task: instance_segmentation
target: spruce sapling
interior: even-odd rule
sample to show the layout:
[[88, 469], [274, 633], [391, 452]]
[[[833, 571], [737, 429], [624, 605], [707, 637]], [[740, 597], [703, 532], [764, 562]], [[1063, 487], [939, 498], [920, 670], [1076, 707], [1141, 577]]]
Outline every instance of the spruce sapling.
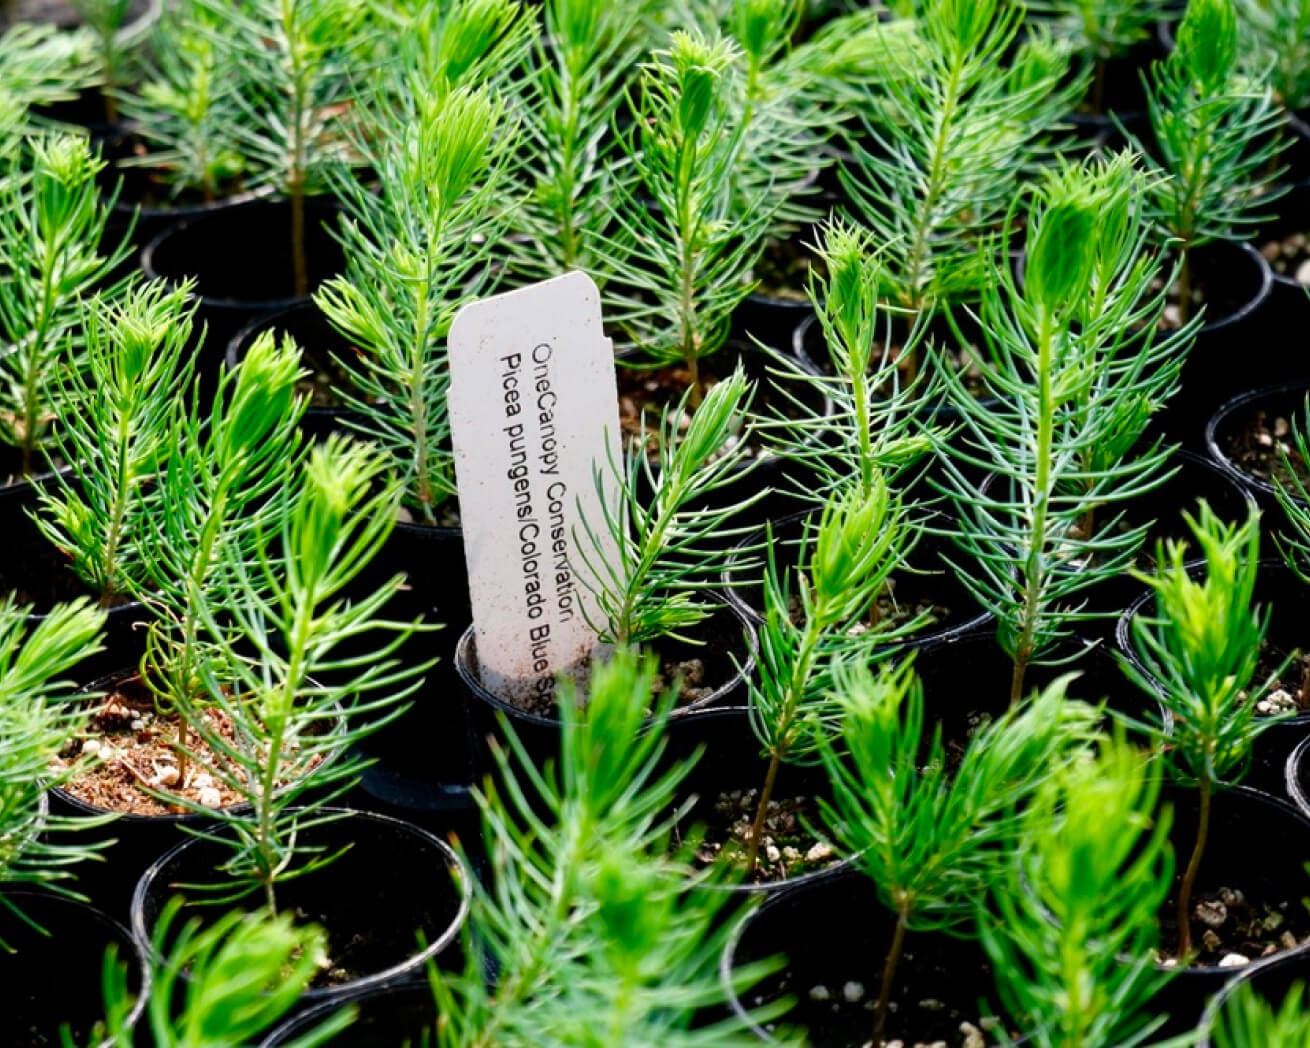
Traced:
[[1159, 22], [1165, 21], [1176, 6], [1169, 0], [1028, 0], [1028, 8], [1032, 13], [1050, 19], [1057, 34], [1071, 42], [1079, 54], [1091, 60], [1093, 72], [1089, 105], [1094, 114], [1104, 114], [1107, 65], [1111, 60], [1125, 55], [1135, 45], [1148, 40]]
[[638, 90], [628, 99], [637, 118], [622, 135], [622, 149], [633, 175], [617, 187], [613, 233], [605, 238], [610, 261], [605, 283], [608, 310], [645, 366], [681, 365], [686, 372], [692, 411], [706, 394], [700, 361], [725, 345], [731, 313], [750, 291], [750, 277], [778, 203], [761, 185], [740, 181], [741, 152], [747, 145], [747, 128], [740, 118], [738, 89], [743, 53], [731, 42], [680, 29], [643, 69]]
[[1029, 1042], [1038, 1048], [1136, 1048], [1157, 1030], [1167, 1017], [1151, 1015], [1152, 999], [1176, 971], [1157, 966], [1158, 916], [1172, 881], [1174, 862], [1169, 840], [1171, 812], [1158, 806], [1160, 786], [1142, 754], [1119, 736], [1102, 743], [1099, 751], [1053, 767], [1051, 776], [1039, 786], [1023, 818], [1018, 845], [1003, 863], [978, 911], [979, 937], [993, 964], [998, 992], [1008, 1014], [1024, 1017]]
[[[1277, 716], [1258, 716], [1256, 706], [1266, 686], [1252, 683], [1268, 623], [1268, 613], [1252, 605], [1259, 560], [1259, 514], [1254, 508], [1245, 522], [1230, 525], [1220, 520], [1203, 500], [1196, 517], [1183, 514], [1204, 560], [1204, 575], [1198, 578], [1185, 562], [1186, 542], [1159, 543], [1155, 575], [1142, 577], [1156, 593], [1156, 615], [1138, 615], [1132, 620], [1130, 640], [1140, 668], [1119, 657], [1127, 676], [1159, 703], [1149, 705], [1146, 720], [1130, 722], [1158, 743], [1170, 774], [1198, 790], [1199, 812], [1197, 833], [1177, 895], [1178, 959], [1185, 963], [1191, 956], [1191, 897], [1208, 839], [1212, 795], [1246, 770], [1255, 739], [1277, 721]], [[1170, 728], [1158, 708], [1166, 710], [1173, 720]]]
[[[1146, 250], [1147, 227], [1136, 203], [1145, 186], [1125, 155], [1081, 166], [1060, 166], [1039, 183], [1027, 214], [1027, 249], [1022, 285], [1005, 262], [996, 264], [978, 314], [990, 360], [980, 376], [984, 400], [949, 371], [941, 375], [950, 399], [962, 417], [962, 437], [946, 455], [944, 490], [957, 512], [951, 537], [971, 559], [961, 578], [982, 605], [997, 616], [999, 641], [1012, 660], [1011, 699], [1018, 702], [1028, 666], [1049, 656], [1077, 620], [1090, 616], [1074, 599], [1085, 589], [1125, 570], [1145, 537], [1145, 525], [1120, 528], [1123, 513], [1099, 514], [1159, 484], [1167, 477], [1168, 450], [1157, 440], [1140, 440], [1150, 416], [1174, 391], [1191, 327], [1160, 338], [1154, 325], [1164, 308], [1163, 293], [1152, 288], [1162, 264]], [[980, 491], [961, 466], [993, 471], [991, 483]]]
[[126, 279], [113, 276], [128, 254], [126, 240], [116, 245], [103, 242], [113, 200], [102, 198], [96, 180], [105, 165], [85, 138], [64, 134], [46, 134], [27, 139], [23, 145], [0, 159], [0, 343], [9, 348], [0, 357], [0, 441], [19, 449], [21, 475], [28, 476], [45, 466], [52, 428], [65, 409], [60, 397], [62, 375], [85, 366], [84, 334], [80, 324], [82, 304], [96, 288], [105, 300], [116, 298], [126, 287]]
[[[744, 456], [744, 444], [739, 438], [754, 389], [740, 369], [712, 387], [682, 433], [676, 420], [685, 417], [694, 391], [686, 390], [680, 402], [665, 409], [660, 422], [656, 444], [658, 460], [653, 463], [641, 440], [634, 440], [625, 465], [607, 464], [620, 481], [616, 486], [618, 505], [605, 498], [601, 472], [597, 471], [597, 490], [602, 494], [603, 521], [582, 520], [589, 542], [578, 546], [596, 599], [597, 629], [601, 642], [622, 647], [642, 644], [664, 636], [676, 636], [707, 618], [715, 607], [704, 595], [722, 585], [722, 572], [729, 554], [722, 541], [742, 531], [730, 525], [732, 517], [764, 495], [762, 491], [725, 507], [705, 507], [703, 499], [731, 481]], [[614, 540], [619, 552], [617, 564], [603, 560], [606, 534]]]
[[95, 64], [89, 40], [85, 34], [64, 32], [52, 25], [18, 22], [0, 34], [0, 94], [25, 111], [29, 107], [73, 100], [79, 91], [91, 85], [95, 78]]
[[109, 607], [139, 592], [146, 572], [141, 562], [145, 518], [158, 502], [157, 479], [184, 409], [183, 391], [191, 385], [190, 339], [195, 308], [188, 283], [170, 289], [160, 281], [138, 285], [118, 304], [94, 299], [85, 312], [86, 368], [61, 375], [61, 399], [69, 406], [55, 435], [55, 444], [66, 461], [79, 463], [75, 473], [57, 473], [53, 485], [40, 491], [41, 509], [36, 521], [44, 535], [69, 558], [71, 570], [96, 594], [101, 607]]
[[[63, 883], [74, 874], [66, 867], [97, 856], [96, 849], [110, 842], [90, 845], [63, 842], [66, 831], [103, 825], [107, 819], [49, 814], [43, 802], [48, 789], [68, 781], [86, 766], [87, 758], [68, 759], [62, 755], [86, 719], [80, 707], [68, 702], [73, 686], [60, 678], [85, 657], [99, 651], [105, 615], [85, 600], [57, 606], [29, 631], [27, 609], [6, 600], [0, 603], [0, 886], [33, 884], [69, 897], [81, 898]], [[19, 912], [0, 890], [0, 908]]]
[[[1017, 45], [1023, 7], [998, 0], [931, 0], [922, 13], [918, 30], [924, 45], [898, 56], [905, 73], [869, 90], [861, 111], [861, 126], [848, 136], [849, 157], [839, 171], [856, 219], [869, 228], [884, 251], [883, 294], [887, 302], [915, 314], [976, 298], [985, 282], [989, 261], [1008, 265], [992, 236], [1008, 219], [1015, 185], [1028, 179], [1051, 150], [1049, 138], [1082, 89], [1079, 79], [1068, 77], [1068, 50], [1041, 33]], [[913, 352], [904, 359], [909, 376], [916, 375], [922, 363]]]
[[1208, 1037], [1215, 1048], [1298, 1048], [1310, 1042], [1310, 1012], [1304, 983], [1298, 981], [1292, 985], [1280, 1005], [1264, 1000], [1249, 982], [1238, 983], [1217, 1013]]
[[492, 289], [497, 275], [495, 256], [505, 224], [500, 208], [517, 139], [515, 126], [485, 89], [459, 89], [415, 95], [408, 104], [377, 111], [361, 148], [380, 179], [377, 189], [352, 181], [342, 187], [347, 215], [341, 237], [347, 256], [346, 273], [325, 283], [314, 299], [331, 324], [362, 350], [341, 361], [354, 389], [342, 392], [357, 414], [351, 425], [386, 451], [401, 481], [406, 509], [420, 522], [435, 525], [455, 490], [446, 398], [449, 382], [445, 341], [451, 320], [462, 303]]
[[1283, 145], [1280, 136], [1282, 118], [1265, 73], [1250, 73], [1243, 68], [1233, 0], [1191, 0], [1178, 30], [1175, 50], [1151, 69], [1147, 82], [1149, 115], [1156, 149], [1148, 149], [1129, 132], [1124, 132], [1153, 170], [1164, 177], [1154, 185], [1149, 203], [1163, 243], [1178, 254], [1178, 306], [1180, 323], [1188, 321], [1193, 311], [1192, 251], [1213, 239], [1239, 239], [1269, 215], [1265, 210], [1278, 196], [1276, 159]]
[[288, 198], [291, 210], [289, 242], [292, 265], [292, 294], [300, 297], [310, 292], [306, 240], [306, 197], [326, 191], [329, 171], [348, 158], [343, 124], [351, 111], [352, 78], [369, 52], [366, 18], [369, 6], [348, 0], [254, 0], [235, 6], [223, 0], [203, 0], [225, 28], [215, 39], [229, 49], [230, 61], [246, 70], [248, 90], [241, 96], [242, 123], [237, 129], [241, 151], [250, 161], [252, 177], [258, 182], [271, 184]]
[[836, 710], [831, 668], [840, 661], [872, 661], [872, 650], [921, 624], [917, 621], [894, 628], [867, 628], [867, 620], [891, 572], [902, 563], [913, 538], [899, 500], [878, 475], [867, 487], [854, 483], [830, 496], [813, 530], [808, 524], [798, 548], [798, 561], [794, 575], [799, 614], [794, 611], [788, 576], [780, 573], [771, 540], [764, 584], [764, 621], [758, 637], [758, 678], [750, 690], [751, 725], [769, 761], [750, 832], [745, 865], [749, 877], [755, 870], [777, 774], [782, 763], [814, 762], [822, 738], [831, 731]]
[[[398, 703], [416, 688], [430, 664], [404, 665], [394, 655], [418, 624], [384, 621], [382, 611], [404, 582], [397, 574], [362, 597], [345, 592], [386, 541], [395, 521], [400, 492], [376, 449], [334, 435], [311, 451], [276, 514], [255, 518], [251, 530], [252, 559], [234, 559], [219, 585], [225, 597], [204, 604], [198, 612], [213, 655], [199, 664], [202, 688], [174, 696], [181, 713], [216, 758], [207, 770], [241, 799], [240, 807], [213, 811], [193, 801], [188, 807], [217, 819], [229, 834], [201, 834], [232, 847], [232, 856], [218, 869], [218, 883], [207, 885], [227, 901], [260, 891], [264, 909], [277, 914], [277, 884], [335, 859], [300, 840], [302, 830], [335, 817], [320, 810], [353, 785], [366, 761], [354, 748], [357, 741], [401, 713]], [[197, 711], [199, 703], [215, 706], [232, 726], [231, 737]], [[364, 633], [370, 641], [367, 652], [343, 653], [343, 643]]]
[[1238, 29], [1242, 39], [1255, 50], [1257, 64], [1272, 62], [1269, 76], [1276, 102], [1286, 110], [1297, 111], [1310, 106], [1310, 0], [1237, 0]]
[[[151, 949], [155, 957], [145, 1015], [152, 1043], [159, 1048], [214, 1048], [252, 1043], [295, 1007], [324, 962], [328, 940], [322, 928], [311, 924], [294, 925], [289, 915], [250, 915], [234, 909], [204, 928], [194, 916], [177, 929], [181, 900], [173, 899], [164, 907], [152, 937]], [[107, 1030], [112, 1044], [127, 1047], [137, 1042], [128, 1021], [133, 1006], [125, 971], [110, 955], [106, 961], [104, 984]], [[355, 1008], [346, 1005], [293, 1042], [283, 1042], [293, 1048], [312, 1048], [329, 1040], [353, 1022]]]
[[831, 670], [837, 715], [837, 738], [821, 740], [820, 753], [832, 787], [832, 802], [820, 798], [821, 815], [834, 843], [876, 884], [879, 898], [895, 917], [895, 930], [882, 968], [871, 1043], [883, 1044], [891, 996], [908, 932], [936, 929], [962, 936], [973, 935], [974, 903], [999, 876], [1002, 863], [1019, 846], [1023, 809], [1055, 765], [1070, 759], [1096, 737], [1097, 709], [1065, 697], [1065, 677], [1023, 707], [1009, 711], [974, 734], [954, 771], [948, 764], [940, 723], [926, 731], [923, 690], [909, 658], [897, 665], [883, 664], [876, 672], [859, 660], [840, 664]]

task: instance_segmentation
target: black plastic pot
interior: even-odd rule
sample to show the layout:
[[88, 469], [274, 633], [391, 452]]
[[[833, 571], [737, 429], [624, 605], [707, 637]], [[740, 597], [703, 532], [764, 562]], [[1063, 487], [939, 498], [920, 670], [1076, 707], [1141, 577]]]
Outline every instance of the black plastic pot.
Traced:
[[[1143, 75], [1154, 62], [1161, 60], [1173, 45], [1164, 41], [1162, 28], [1155, 37], [1143, 40], [1133, 46], [1123, 55], [1110, 59], [1104, 67], [1101, 104], [1099, 111], [1094, 105], [1090, 93], [1079, 108], [1067, 115], [1066, 120], [1078, 130], [1091, 137], [1124, 128], [1133, 133], [1141, 133], [1150, 126]], [[1090, 65], [1092, 61], [1089, 56], [1083, 60]]]
[[[1292, 455], [1291, 428], [1301, 426], [1310, 389], [1310, 380], [1301, 379], [1243, 392], [1224, 403], [1212, 415], [1206, 425], [1205, 436], [1207, 454], [1227, 474], [1250, 494], [1265, 514], [1262, 529], [1267, 534], [1285, 530], [1287, 523], [1277, 499], [1271, 473], [1278, 463], [1277, 442], [1285, 439]], [[1269, 430], [1276, 425], [1279, 418], [1289, 425], [1284, 437], [1275, 438]]]
[[1310, 734], [1307, 734], [1290, 752], [1284, 766], [1284, 787], [1288, 801], [1306, 816], [1310, 818]]
[[[1269, 624], [1261, 665], [1256, 674], [1256, 680], [1262, 682], [1292, 651], [1307, 647], [1306, 623], [1310, 620], [1310, 588], [1300, 581], [1281, 560], [1261, 560], [1254, 596], [1254, 604], [1269, 608]], [[1250, 768], [1242, 781], [1248, 785], [1281, 797], [1286, 778], [1285, 767], [1289, 754], [1310, 731], [1310, 710], [1301, 710], [1288, 719], [1278, 721], [1255, 740]], [[1136, 666], [1145, 672], [1131, 645], [1131, 623], [1138, 614], [1155, 614], [1153, 591], [1142, 592], [1127, 609], [1116, 627], [1115, 641], [1120, 651]], [[1196, 573], [1204, 570], [1201, 561], [1189, 565]], [[1295, 668], [1287, 675], [1295, 678]]]
[[[137, 996], [127, 1021], [133, 1027], [144, 1010], [150, 971], [127, 930], [105, 913], [85, 903], [37, 891], [4, 891], [0, 899], [0, 976], [4, 1005], [0, 1010], [0, 1044], [15, 1046], [60, 1045], [60, 1029], [67, 1023], [75, 1044], [109, 1046], [110, 1041], [92, 1041], [93, 1027], [105, 1018], [101, 976], [106, 950], [115, 949], [118, 961], [126, 967], [128, 990]], [[38, 931], [7, 907], [13, 906], [44, 931]]]
[[347, 1005], [357, 1008], [357, 1015], [353, 1023], [329, 1042], [336, 1048], [378, 1048], [395, 1045], [424, 1045], [436, 1043], [435, 1030], [438, 1014], [431, 988], [424, 983], [409, 983], [370, 989], [315, 1005], [275, 1029], [261, 1044], [261, 1048], [275, 1048], [292, 1042]]
[[[1283, 348], [1260, 344], [1261, 314], [1271, 295], [1272, 277], [1264, 257], [1250, 244], [1216, 240], [1192, 251], [1193, 286], [1205, 289], [1205, 319], [1180, 373], [1181, 387], [1152, 425], [1188, 449], [1204, 452], [1205, 425], [1213, 412], [1230, 396], [1238, 368], [1244, 385], [1261, 385], [1285, 378], [1290, 356]], [[1251, 352], [1257, 344], [1263, 351]]]
[[[895, 574], [895, 595], [898, 601], [910, 609], [923, 602], [949, 609], [949, 615], [930, 624], [910, 638], [896, 642], [894, 646], [920, 647], [983, 630], [993, 617], [988, 612], [981, 610], [952, 567], [941, 558], [953, 549], [940, 534], [929, 531], [922, 536], [909, 556], [909, 569]], [[746, 571], [736, 566], [745, 558], [764, 559], [765, 532], [760, 532], [744, 541], [738, 551], [745, 551], [756, 545], [760, 553], [739, 552], [724, 571], [725, 597], [757, 628], [763, 624], [763, 565], [758, 563]], [[807, 520], [817, 521], [817, 510], [785, 516], [772, 525], [772, 550], [780, 568], [792, 564]]]
[[[803, 1029], [814, 1048], [844, 1048], [869, 1042], [873, 1016], [867, 1002], [876, 1000], [882, 964], [892, 938], [893, 918], [878, 899], [874, 883], [856, 871], [844, 871], [829, 880], [780, 892], [741, 920], [733, 930], [721, 959], [721, 975], [728, 986], [735, 968], [783, 955], [787, 965], [738, 998], [733, 994], [731, 1004], [740, 1016], [790, 996], [796, 1005], [776, 1023], [750, 1025], [761, 1042], [775, 1043], [783, 1030]], [[962, 1020], [978, 1025], [981, 1018], [995, 1013], [979, 1003], [996, 996], [989, 964], [981, 946], [942, 933], [909, 933], [893, 999], [900, 1004], [889, 1019], [888, 1039], [899, 1038], [910, 1044], [958, 1039]]]
[[[472, 891], [471, 876], [454, 852], [441, 839], [407, 822], [373, 813], [322, 808], [341, 816], [303, 829], [298, 842], [322, 848], [325, 854], [347, 849], [328, 865], [286, 881], [277, 888], [279, 909], [325, 927], [332, 963], [356, 972], [355, 977], [333, 986], [312, 987], [301, 996], [306, 1003], [334, 999], [369, 988], [422, 979], [427, 962], [454, 968], [463, 966], [458, 935], [467, 915]], [[215, 872], [232, 851], [211, 839], [195, 838], [173, 848], [148, 869], [138, 883], [132, 902], [132, 929], [139, 945], [148, 950], [157, 920], [169, 898], [179, 893], [189, 900], [182, 912], [202, 917], [216, 911], [205, 903], [204, 885], [215, 883]], [[261, 892], [244, 901], [253, 910], [261, 904]]]
[[[1272, 283], [1270, 301], [1264, 313], [1263, 335], [1270, 345], [1269, 353], [1287, 358], [1288, 379], [1304, 375], [1304, 368], [1298, 365], [1296, 341], [1310, 319], [1310, 296], [1306, 295], [1310, 285], [1297, 280], [1298, 271], [1304, 266], [1310, 266], [1310, 247], [1302, 240], [1298, 244], [1293, 237], [1310, 238], [1310, 180], [1289, 185], [1287, 193], [1272, 205], [1278, 216], [1261, 226], [1250, 242], [1263, 254], [1270, 266]], [[1310, 151], [1310, 139], [1305, 146]]]
[[[1194, 901], [1213, 896], [1222, 887], [1240, 890], [1248, 900], [1280, 907], [1280, 912], [1294, 916], [1305, 912], [1301, 902], [1305, 892], [1305, 864], [1310, 855], [1310, 820], [1289, 805], [1256, 790], [1238, 787], [1217, 792], [1213, 797], [1210, 834], [1193, 895]], [[1156, 1011], [1171, 1017], [1165, 1033], [1181, 1033], [1196, 1027], [1208, 999], [1245, 969], [1242, 965], [1223, 967], [1216, 965], [1181, 969], [1156, 999]], [[1176, 857], [1175, 893], [1195, 840], [1199, 803], [1196, 791], [1167, 786], [1162, 798], [1174, 808], [1170, 837]], [[1160, 919], [1168, 937], [1174, 924], [1173, 892]], [[1310, 942], [1272, 956], [1287, 958], [1310, 956]], [[1207, 929], [1193, 921], [1194, 937]]]
[[1280, 1008], [1288, 993], [1297, 984], [1310, 986], [1310, 955], [1298, 954], [1288, 956], [1279, 955], [1269, 960], [1245, 967], [1208, 1001], [1199, 1026], [1201, 1035], [1196, 1048], [1213, 1048], [1212, 1035], [1219, 1015], [1227, 1002], [1240, 987], [1248, 986], [1255, 995], [1265, 1001], [1276, 1010]]
[[[212, 384], [226, 348], [235, 332], [256, 317], [288, 308], [306, 300], [294, 292], [291, 255], [291, 204], [286, 198], [272, 198], [204, 214], [168, 226], [146, 245], [141, 260], [146, 276], [176, 282], [193, 277], [198, 304], [197, 319], [207, 326], [203, 344], [198, 346], [197, 370]], [[343, 269], [343, 250], [332, 234], [338, 212], [334, 200], [312, 197], [306, 201], [306, 253], [310, 290]]]
[[230, 368], [236, 367], [245, 356], [250, 346], [261, 333], [271, 331], [291, 337], [302, 351], [302, 366], [311, 372], [309, 403], [300, 427], [314, 439], [321, 439], [331, 432], [350, 432], [342, 423], [352, 413], [338, 392], [342, 383], [347, 381], [337, 361], [352, 352], [348, 340], [331, 325], [315, 303], [308, 301], [253, 320], [238, 331], [229, 342], [225, 351], [225, 365]]
[[[475, 630], [471, 626], [460, 639], [454, 662], [467, 703], [475, 766], [482, 773], [495, 773], [496, 766], [488, 751], [490, 742], [505, 747], [501, 719], [506, 720], [538, 767], [558, 758], [561, 724], [557, 717], [528, 712], [494, 694], [483, 685], [477, 661]], [[715, 612], [694, 631], [703, 644], [693, 645], [666, 639], [651, 646], [665, 663], [697, 658], [704, 660], [706, 686], [714, 688], [709, 695], [675, 711], [674, 720], [696, 709], [739, 705], [745, 700], [746, 683], [754, 667], [753, 632], [741, 614], [726, 603], [718, 603]]]
[[375, 762], [363, 772], [360, 789], [394, 813], [428, 824], [423, 813], [429, 813], [444, 830], [452, 814], [474, 815], [469, 787], [473, 777], [464, 696], [455, 666], [457, 645], [471, 622], [466, 565], [460, 528], [432, 527], [407, 523], [397, 524], [385, 545], [351, 589], [363, 594], [397, 573], [405, 575], [406, 587], [387, 604], [382, 615], [391, 620], [411, 621], [419, 617], [442, 628], [415, 634], [398, 653], [400, 660], [417, 664], [436, 659], [405, 713], [360, 742], [360, 751]]

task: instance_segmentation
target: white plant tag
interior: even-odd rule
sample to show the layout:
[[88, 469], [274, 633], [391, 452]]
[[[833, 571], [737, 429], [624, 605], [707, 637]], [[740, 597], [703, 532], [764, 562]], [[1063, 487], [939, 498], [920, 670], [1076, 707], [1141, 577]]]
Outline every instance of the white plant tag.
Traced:
[[[599, 469], [607, 504], [615, 507], [618, 482], [609, 464], [620, 462], [618, 408], [612, 344], [602, 331], [599, 291], [586, 273], [572, 273], [466, 305], [455, 317], [449, 336], [450, 385], [449, 410], [478, 661], [483, 686], [508, 701], [547, 702], [554, 699], [555, 674], [574, 669], [597, 648], [598, 637], [587, 621], [594, 607], [586, 561], [616, 565], [618, 553], [604, 527], [605, 517], [595, 481]], [[605, 540], [601, 551], [591, 549], [582, 515]]]

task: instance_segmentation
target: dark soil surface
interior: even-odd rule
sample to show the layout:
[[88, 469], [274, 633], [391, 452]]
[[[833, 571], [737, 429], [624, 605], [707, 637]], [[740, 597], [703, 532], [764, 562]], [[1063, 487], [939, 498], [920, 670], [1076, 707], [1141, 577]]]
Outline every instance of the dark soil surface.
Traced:
[[[1248, 898], [1239, 887], [1217, 886], [1194, 894], [1192, 912], [1193, 950], [1197, 952], [1191, 966], [1242, 965], [1241, 957], [1252, 962], [1310, 941], [1310, 913], [1299, 896], [1281, 900]], [[1173, 964], [1177, 948], [1176, 900], [1171, 899], [1161, 919], [1161, 959]]]
[[[97, 809], [148, 816], [172, 815], [190, 811], [186, 806], [167, 802], [154, 794], [174, 794], [206, 808], [217, 809], [239, 804], [245, 799], [212, 771], [222, 761], [191, 731], [186, 744], [200, 759], [181, 762], [176, 748], [180, 729], [175, 713], [158, 710], [153, 694], [137, 677], [131, 677], [116, 685], [95, 707], [84, 731], [56, 760], [56, 767], [61, 769], [81, 755], [96, 758], [88, 770], [63, 786], [65, 793]], [[202, 710], [207, 724], [229, 742], [235, 741], [232, 723], [221, 711], [212, 707]]]
[[[1262, 408], [1252, 408], [1245, 418], [1235, 416], [1225, 435], [1223, 450], [1237, 467], [1252, 477], [1296, 490], [1296, 478], [1310, 490], [1310, 474], [1296, 452], [1292, 430], [1293, 419], [1281, 414], [1271, 414]], [[1291, 473], [1283, 461], [1283, 454], [1289, 455]]]
[[820, 257], [796, 235], [785, 239], [768, 238], [763, 254], [753, 270], [758, 283], [754, 294], [797, 304], [809, 303], [807, 288], [811, 272], [822, 274], [824, 267]]
[[[840, 858], [827, 842], [807, 828], [820, 825], [820, 813], [815, 796], [806, 794], [771, 798], [755, 870], [746, 878], [753, 883], [765, 883], [796, 877], [835, 864]], [[735, 865], [744, 863], [749, 848], [750, 832], [757, 809], [759, 790], [754, 789], [721, 791], [710, 804], [699, 806], [695, 813], [697, 828], [704, 834], [694, 855], [695, 866], [702, 869], [723, 860]]]
[[1310, 287], [1310, 231], [1300, 231], [1275, 239], [1266, 240], [1259, 245], [1259, 249], [1276, 275], [1293, 281], [1305, 287]]

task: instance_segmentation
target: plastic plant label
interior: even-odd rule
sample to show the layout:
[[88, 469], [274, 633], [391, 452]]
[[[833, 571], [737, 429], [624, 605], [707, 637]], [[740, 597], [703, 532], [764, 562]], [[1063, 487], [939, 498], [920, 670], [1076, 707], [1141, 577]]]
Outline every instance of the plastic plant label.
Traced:
[[[598, 479], [607, 505], [616, 506], [618, 482], [609, 463], [620, 463], [618, 406], [612, 344], [602, 331], [599, 292], [589, 275], [575, 272], [467, 305], [454, 318], [449, 337], [450, 379], [449, 410], [479, 668], [483, 685], [503, 699], [533, 708], [554, 701], [555, 674], [576, 670], [597, 648], [587, 562], [618, 565], [618, 553], [606, 531]], [[583, 515], [610, 546], [594, 551], [583, 524]]]

